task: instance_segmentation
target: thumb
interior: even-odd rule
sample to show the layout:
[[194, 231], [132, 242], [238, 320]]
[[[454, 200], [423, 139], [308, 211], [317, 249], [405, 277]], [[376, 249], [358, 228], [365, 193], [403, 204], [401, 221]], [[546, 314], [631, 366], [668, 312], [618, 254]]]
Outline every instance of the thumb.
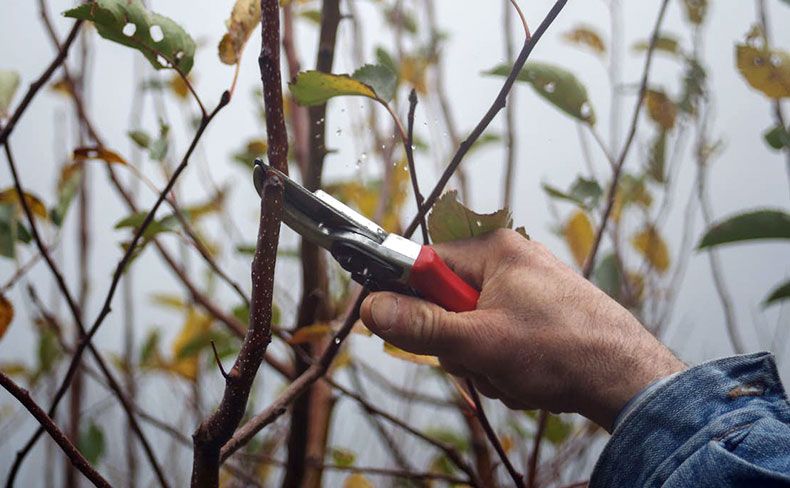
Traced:
[[369, 295], [361, 305], [360, 316], [367, 327], [378, 336], [398, 347], [416, 354], [442, 355], [449, 351], [456, 350], [464, 343], [468, 342], [468, 322], [463, 315], [447, 311], [432, 303], [416, 298], [389, 292], [377, 292]]

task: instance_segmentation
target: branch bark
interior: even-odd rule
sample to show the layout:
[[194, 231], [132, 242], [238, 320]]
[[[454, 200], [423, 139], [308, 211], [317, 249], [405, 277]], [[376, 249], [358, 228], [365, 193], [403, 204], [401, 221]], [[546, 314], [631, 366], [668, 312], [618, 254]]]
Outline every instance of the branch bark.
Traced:
[[[244, 414], [252, 385], [271, 339], [271, 328], [274, 275], [282, 214], [284, 182], [274, 175], [269, 174], [264, 184], [261, 197], [261, 212], [256, 250], [251, 269], [252, 288], [250, 314], [250, 326], [233, 367], [227, 375], [223, 399], [215, 412], [203, 421], [193, 435], [194, 453], [191, 486], [196, 487], [217, 487], [219, 483], [220, 449], [230, 439]], [[287, 174], [288, 141], [284, 118], [281, 82], [279, 47], [280, 42], [279, 7], [277, 0], [261, 0], [261, 45], [259, 64], [263, 89], [268, 141], [268, 159], [274, 167]]]
[[32, 399], [27, 391], [19, 386], [4, 374], [0, 372], [0, 384], [20, 402], [42, 426], [42, 427], [61, 448], [74, 466], [81, 472], [97, 487], [108, 488], [111, 486], [92, 466], [40, 406]]

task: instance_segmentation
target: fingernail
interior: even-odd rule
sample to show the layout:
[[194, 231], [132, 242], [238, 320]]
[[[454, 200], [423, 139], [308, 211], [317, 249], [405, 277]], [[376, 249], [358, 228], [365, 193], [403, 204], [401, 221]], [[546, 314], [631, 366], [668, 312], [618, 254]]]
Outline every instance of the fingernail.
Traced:
[[386, 295], [384, 296], [376, 297], [371, 305], [371, 314], [374, 322], [379, 332], [386, 332], [394, 325], [398, 309], [398, 301], [397, 297]]

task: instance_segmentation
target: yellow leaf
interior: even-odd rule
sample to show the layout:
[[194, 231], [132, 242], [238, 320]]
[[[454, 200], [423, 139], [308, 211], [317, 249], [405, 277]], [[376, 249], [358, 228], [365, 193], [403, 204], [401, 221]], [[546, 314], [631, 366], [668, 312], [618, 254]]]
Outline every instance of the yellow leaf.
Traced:
[[372, 336], [372, 332], [363, 324], [361, 320], [357, 320], [352, 328], [351, 332], [368, 337]]
[[400, 77], [411, 85], [419, 94], [426, 94], [427, 92], [426, 70], [428, 66], [427, 60], [423, 58], [416, 58], [411, 56], [407, 56], [403, 58], [400, 68]]
[[677, 107], [663, 91], [653, 90], [647, 90], [645, 97], [650, 118], [660, 125], [664, 130], [669, 130], [674, 127], [677, 113]]
[[653, 268], [662, 273], [667, 271], [670, 263], [669, 252], [666, 243], [654, 227], [650, 226], [632, 237], [631, 242], [635, 249], [650, 263]]
[[591, 28], [584, 26], [578, 26], [562, 36], [569, 43], [586, 46], [593, 50], [597, 54], [602, 55], [606, 53], [606, 47], [600, 35]]
[[[47, 218], [48, 214], [46, 206], [40, 199], [31, 193], [25, 192], [24, 196], [26, 204], [34, 215], [43, 219]], [[0, 192], [0, 204], [12, 204], [17, 205], [20, 212], [22, 211], [19, 197], [15, 188], [12, 187]]]
[[336, 96], [362, 96], [378, 100], [376, 93], [370, 86], [345, 74], [330, 74], [317, 71], [305, 71], [298, 74], [295, 80], [289, 83], [289, 88], [296, 102], [303, 106], [312, 106], [319, 105]]
[[90, 147], [82, 147], [76, 148], [73, 152], [73, 159], [76, 161], [83, 161], [91, 159], [98, 159], [110, 164], [127, 164], [126, 160], [116, 152], [106, 148], [95, 146]]
[[26, 377], [30, 374], [25, 364], [20, 362], [9, 362], [0, 364], [0, 370], [4, 375], [11, 376]]
[[432, 356], [420, 355], [408, 352], [398, 348], [390, 343], [385, 342], [383, 350], [388, 354], [399, 359], [417, 364], [439, 367], [439, 362], [437, 358]]
[[687, 20], [696, 25], [701, 24], [704, 20], [707, 12], [708, 0], [683, 0]]
[[751, 45], [739, 44], [736, 48], [737, 67], [741, 73], [752, 87], [762, 92], [769, 97], [775, 99], [790, 97], [790, 56], [786, 51], [761, 49]]
[[73, 93], [73, 88], [71, 84], [67, 79], [61, 77], [61, 79], [52, 84], [50, 88], [54, 92], [62, 94], [71, 97]]
[[[178, 74], [174, 74], [168, 82], [169, 87], [172, 93], [179, 99], [183, 100], [189, 97], [190, 91], [189, 86], [184, 78]], [[192, 76], [189, 76], [191, 81]]]
[[578, 266], [583, 266], [592, 248], [594, 237], [594, 231], [591, 223], [586, 213], [581, 210], [577, 210], [569, 219], [564, 228], [564, 237]]
[[11, 302], [4, 296], [0, 294], [0, 340], [4, 335], [12, 322], [14, 315], [14, 308]]
[[218, 46], [220, 60], [224, 63], [230, 65], [238, 63], [242, 51], [252, 32], [260, 22], [261, 17], [260, 0], [236, 0], [232, 10], [230, 18], [226, 21], [227, 32], [223, 37]]
[[186, 306], [185, 302], [180, 296], [172, 294], [162, 293], [155, 293], [151, 295], [151, 300], [153, 304], [161, 306], [165, 308], [169, 308], [177, 310], [184, 310]]
[[375, 488], [375, 485], [371, 482], [363, 475], [358, 473], [355, 473], [348, 476], [344, 481], [343, 488]]
[[313, 342], [332, 333], [332, 329], [330, 325], [324, 323], [321, 323], [298, 328], [288, 341], [289, 344], [294, 345]]
[[503, 450], [506, 454], [510, 452], [514, 445], [514, 441], [512, 437], [508, 435], [504, 435], [500, 437], [500, 442], [503, 449]]
[[175, 339], [172, 345], [173, 360], [167, 365], [167, 369], [191, 381], [196, 381], [199, 364], [199, 354], [189, 354], [191, 348], [195, 347], [196, 343], [206, 336], [212, 322], [211, 317], [191, 308], [188, 312], [184, 323], [181, 330]]

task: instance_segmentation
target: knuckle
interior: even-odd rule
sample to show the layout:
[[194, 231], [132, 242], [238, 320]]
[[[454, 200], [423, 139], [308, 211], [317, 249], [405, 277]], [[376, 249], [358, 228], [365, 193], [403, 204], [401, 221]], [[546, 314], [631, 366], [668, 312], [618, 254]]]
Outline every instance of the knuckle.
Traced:
[[414, 321], [417, 325], [417, 334], [424, 347], [431, 349], [435, 347], [438, 334], [437, 330], [440, 324], [440, 320], [437, 311], [430, 307], [418, 307], [415, 313]]

